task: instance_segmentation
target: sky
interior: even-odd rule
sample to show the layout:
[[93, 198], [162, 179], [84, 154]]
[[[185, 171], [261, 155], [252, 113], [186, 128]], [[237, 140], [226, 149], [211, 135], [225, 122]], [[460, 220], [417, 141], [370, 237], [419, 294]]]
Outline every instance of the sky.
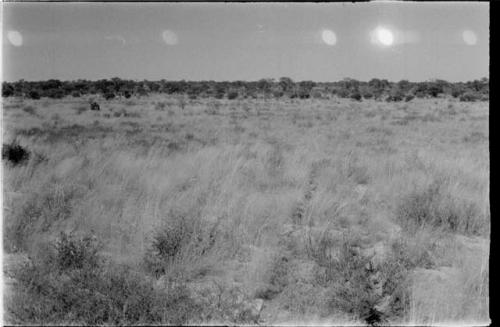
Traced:
[[58, 79], [65, 80], [88, 79], [92, 80], [115, 77], [139, 80], [255, 80], [266, 78], [290, 77], [294, 80], [334, 81], [349, 78], [367, 81], [373, 78], [382, 78], [394, 81], [405, 79], [417, 82], [436, 78], [456, 82], [489, 77], [489, 2], [451, 2], [433, 3], [411, 2], [373, 2], [369, 3], [103, 3], [2, 3], [2, 77], [5, 81]]

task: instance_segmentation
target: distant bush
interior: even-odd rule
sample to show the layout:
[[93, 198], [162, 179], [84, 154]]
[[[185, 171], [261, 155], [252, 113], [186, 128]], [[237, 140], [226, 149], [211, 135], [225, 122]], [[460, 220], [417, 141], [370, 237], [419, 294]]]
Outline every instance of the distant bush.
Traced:
[[2, 160], [6, 160], [15, 166], [25, 163], [30, 157], [30, 151], [26, 149], [20, 145], [15, 141], [11, 142], [13, 143], [7, 144], [3, 144], [2, 151]]
[[36, 90], [30, 90], [28, 94], [28, 98], [32, 99], [37, 100], [41, 98], [40, 92]]
[[234, 91], [230, 91], [232, 92], [229, 92], [227, 96], [229, 100], [232, 100], [238, 98], [238, 94], [239, 96], [238, 92]]
[[369, 92], [365, 92], [364, 94], [363, 92], [363, 97], [366, 99], [370, 99], [374, 97], [373, 93]]
[[480, 99], [480, 95], [474, 92], [467, 92], [463, 94], [459, 97], [459, 99], [460, 101], [465, 102], [472, 102], [477, 101]]
[[415, 98], [415, 96], [410, 94], [411, 95], [407, 95], [405, 98], [405, 102], [409, 102]]
[[115, 94], [113, 93], [106, 93], [105, 92], [104, 97], [106, 100], [110, 100], [115, 98]]
[[403, 95], [401, 94], [392, 94], [394, 95], [390, 95], [386, 98], [386, 102], [398, 102], [403, 101]]
[[50, 98], [56, 99], [60, 99], [64, 98], [65, 95], [64, 90], [60, 89], [48, 89], [50, 90], [46, 91], [45, 95]]
[[23, 107], [23, 111], [33, 116], [37, 116], [38, 115], [36, 111], [36, 108], [30, 105]]
[[362, 97], [360, 93], [358, 92], [354, 92], [350, 94], [350, 98], [357, 101], [361, 101], [362, 99]]

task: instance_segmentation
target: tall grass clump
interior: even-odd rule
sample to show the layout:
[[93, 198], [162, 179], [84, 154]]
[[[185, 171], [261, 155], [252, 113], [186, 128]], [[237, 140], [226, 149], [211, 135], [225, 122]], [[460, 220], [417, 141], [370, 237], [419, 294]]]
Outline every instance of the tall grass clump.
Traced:
[[70, 217], [72, 211], [74, 199], [80, 196], [80, 188], [74, 185], [50, 184], [45, 186], [44, 193], [35, 193], [28, 196], [25, 201], [20, 207], [19, 211], [13, 213], [11, 220], [5, 222], [5, 234], [6, 246], [14, 251], [19, 250], [28, 250], [32, 236], [37, 236], [42, 233], [49, 231], [51, 227], [55, 222], [64, 220]]
[[487, 224], [478, 207], [475, 203], [462, 199], [455, 198], [446, 192], [444, 181], [440, 179], [434, 182], [423, 190], [417, 190], [404, 197], [397, 208], [397, 217], [403, 228], [410, 232], [422, 227], [440, 228], [446, 231], [455, 232], [468, 235], [480, 235], [486, 232], [487, 228]]
[[171, 264], [174, 259], [180, 252], [182, 247], [186, 245], [192, 233], [192, 226], [189, 225], [186, 216], [175, 214], [168, 217], [172, 218], [157, 229], [152, 236], [151, 244], [149, 249], [145, 255], [145, 264], [148, 271], [158, 277], [166, 272], [166, 267]]
[[[370, 325], [376, 325], [381, 323], [402, 321], [409, 304], [409, 291], [408, 276], [409, 268], [398, 253], [391, 253], [375, 264], [371, 255], [364, 255], [360, 248], [360, 239], [356, 235], [344, 234], [336, 251], [327, 255], [324, 251], [316, 251], [315, 260], [320, 268], [316, 272], [316, 282], [328, 288], [327, 302], [330, 311], [345, 313]], [[335, 244], [333, 240], [329, 242], [325, 241], [319, 243], [319, 247], [325, 247], [325, 244]]]
[[186, 324], [189, 318], [193, 317], [198, 310], [185, 287], [172, 285], [162, 288], [156, 288], [153, 281], [140, 272], [133, 271], [130, 267], [108, 263], [98, 254], [99, 242], [90, 236], [78, 237], [72, 234], [62, 234], [59, 240], [47, 248], [46, 254], [41, 258], [28, 263], [17, 272], [16, 277], [19, 282], [11, 303], [7, 304], [7, 309], [15, 324], [51, 324], [55, 323], [97, 325], [109, 324], [114, 325], [149, 324]]

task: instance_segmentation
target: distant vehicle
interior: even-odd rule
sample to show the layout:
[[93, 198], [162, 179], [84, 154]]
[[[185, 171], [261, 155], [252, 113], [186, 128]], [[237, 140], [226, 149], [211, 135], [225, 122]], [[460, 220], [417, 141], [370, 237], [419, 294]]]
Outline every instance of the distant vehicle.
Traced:
[[89, 105], [91, 106], [91, 110], [100, 111], [100, 107], [98, 103], [97, 102], [93, 102]]

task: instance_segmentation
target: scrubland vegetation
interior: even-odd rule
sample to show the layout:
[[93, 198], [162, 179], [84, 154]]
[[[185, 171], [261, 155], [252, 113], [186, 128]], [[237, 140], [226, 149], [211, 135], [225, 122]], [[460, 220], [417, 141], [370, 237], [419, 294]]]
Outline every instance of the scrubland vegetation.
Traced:
[[3, 100], [4, 229], [5, 319], [8, 324], [322, 324], [347, 325], [467, 323], [489, 323], [488, 267], [490, 231], [488, 125], [488, 102], [464, 102], [451, 96], [384, 102], [365, 97], [362, 102], [337, 97], [301, 99], [243, 99], [232, 94], [229, 99], [197, 98], [181, 95], [155, 95], [105, 100], [94, 95], [102, 110], [90, 112], [89, 95], [38, 100], [9, 97]]

